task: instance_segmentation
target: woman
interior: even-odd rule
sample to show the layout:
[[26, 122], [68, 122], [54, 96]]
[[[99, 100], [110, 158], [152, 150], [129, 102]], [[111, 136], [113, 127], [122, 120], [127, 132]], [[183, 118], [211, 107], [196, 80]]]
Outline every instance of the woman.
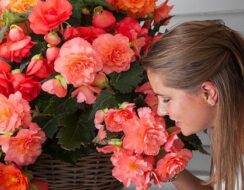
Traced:
[[209, 189], [224, 190], [244, 190], [244, 101], [244, 41], [240, 34], [227, 27], [219, 21], [194, 21], [184, 23], [166, 33], [158, 40], [153, 44], [143, 62], [147, 72], [149, 80], [154, 91], [158, 96], [159, 103], [158, 110], [158, 115], [169, 115], [170, 118], [175, 121], [177, 126], [181, 128], [182, 132], [185, 136], [207, 129], [211, 129], [212, 158], [213, 162], [213, 169], [208, 183], [202, 181], [191, 174], [186, 170], [179, 174], [173, 183], [178, 190], [205, 190]]

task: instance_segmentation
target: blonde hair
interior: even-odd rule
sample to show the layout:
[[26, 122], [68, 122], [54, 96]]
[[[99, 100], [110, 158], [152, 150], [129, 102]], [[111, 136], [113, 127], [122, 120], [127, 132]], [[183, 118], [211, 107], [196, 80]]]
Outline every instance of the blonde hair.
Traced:
[[186, 22], [163, 34], [161, 38], [154, 43], [149, 50], [147, 56], [144, 57], [143, 64], [147, 70], [149, 68], [159, 72], [163, 75], [164, 81], [167, 86], [180, 89], [196, 89], [203, 81], [212, 81], [216, 86], [218, 93], [217, 123], [212, 132], [212, 156], [214, 169], [209, 182], [216, 184], [217, 190], [221, 190], [221, 184], [225, 183], [225, 190], [234, 190], [236, 182], [238, 178], [238, 173], [241, 172], [242, 185], [241, 189], [244, 189], [244, 134], [244, 124], [243, 120], [244, 102], [244, 41], [242, 35], [224, 25], [222, 21], [212, 20], [205, 21], [196, 21]]

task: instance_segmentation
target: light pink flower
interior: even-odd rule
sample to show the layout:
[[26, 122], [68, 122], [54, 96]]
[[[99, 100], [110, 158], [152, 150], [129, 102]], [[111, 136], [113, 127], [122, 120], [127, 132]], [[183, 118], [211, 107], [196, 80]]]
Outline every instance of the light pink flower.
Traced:
[[94, 103], [96, 99], [98, 94], [100, 93], [101, 89], [96, 87], [88, 86], [84, 86], [84, 85], [78, 88], [74, 91], [73, 91], [71, 95], [72, 97], [77, 96], [77, 102], [79, 103], [86, 102], [88, 104], [92, 104]]
[[11, 161], [16, 163], [17, 165], [22, 166], [33, 164], [36, 160], [36, 159], [41, 153], [41, 145], [45, 140], [46, 139], [45, 134], [38, 126], [38, 125], [34, 123], [30, 123], [29, 129], [21, 129], [16, 136], [12, 137], [8, 136], [1, 136], [0, 139], [0, 144], [2, 148], [2, 151], [6, 154], [5, 159], [5, 161]]
[[161, 159], [157, 162], [156, 171], [160, 177], [161, 179], [159, 180], [163, 181], [167, 181], [167, 180], [172, 178], [177, 174], [184, 170], [187, 165], [192, 157], [192, 152], [186, 149], [182, 149], [181, 151], [174, 153], [169, 153], [167, 154]]
[[129, 41], [128, 37], [118, 34], [114, 36], [110, 34], [103, 34], [93, 41], [93, 47], [98, 51], [102, 58], [103, 64], [104, 64], [103, 71], [107, 74], [108, 74], [115, 71], [116, 72], [120, 73], [120, 72], [128, 70], [130, 68], [130, 64], [133, 60], [134, 56], [134, 51], [130, 48]]
[[54, 65], [55, 71], [59, 72], [65, 79], [68, 84], [73, 84], [73, 86], [77, 87], [83, 84], [91, 84], [94, 80], [96, 72], [100, 71], [102, 68], [102, 64], [99, 58], [99, 56], [89, 43], [81, 38], [77, 37], [70, 40], [64, 43], [60, 50], [58, 58], [55, 61]]
[[132, 119], [125, 121], [123, 125], [123, 129], [125, 136], [123, 140], [123, 145], [125, 149], [133, 150], [135, 153], [139, 153], [139, 154], [143, 153], [147, 155], [157, 155], [159, 152], [161, 144], [162, 145], [166, 142], [168, 134], [167, 133], [165, 129], [165, 125], [164, 120], [160, 120], [154, 116], [150, 109], [148, 108], [139, 108], [138, 111], [139, 118], [135, 117]]
[[66, 96], [67, 92], [67, 84], [64, 82], [66, 81], [62, 82], [56, 78], [55, 78], [44, 82], [41, 87], [43, 91], [48, 92], [50, 94], [55, 94], [56, 96], [61, 98]]
[[123, 183], [125, 187], [126, 187], [130, 186], [131, 182], [137, 186], [143, 186], [149, 182], [146, 179], [146, 173], [152, 170], [152, 165], [151, 163], [146, 161], [140, 157], [132, 154], [128, 151], [123, 150], [115, 152], [112, 156], [111, 160], [114, 166], [115, 166], [112, 171], [113, 176]]
[[30, 107], [27, 101], [23, 99], [21, 93], [19, 92], [14, 93], [16, 94], [11, 94], [8, 99], [0, 93], [0, 131], [14, 132], [15, 130], [20, 128], [21, 126], [24, 127], [28, 126], [31, 123]]

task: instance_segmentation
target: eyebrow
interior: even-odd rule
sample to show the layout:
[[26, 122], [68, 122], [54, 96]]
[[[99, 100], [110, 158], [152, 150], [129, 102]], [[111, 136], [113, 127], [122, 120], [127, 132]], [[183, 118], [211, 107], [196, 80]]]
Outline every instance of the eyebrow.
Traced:
[[165, 97], [166, 95], [160, 93], [154, 92], [157, 96], [161, 96]]

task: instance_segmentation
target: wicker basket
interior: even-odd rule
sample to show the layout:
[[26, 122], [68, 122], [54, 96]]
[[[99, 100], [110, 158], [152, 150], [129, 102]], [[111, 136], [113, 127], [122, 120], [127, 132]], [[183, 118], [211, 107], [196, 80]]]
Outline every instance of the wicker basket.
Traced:
[[49, 156], [44, 154], [40, 156], [36, 163], [32, 166], [31, 170], [35, 178], [45, 180], [49, 183], [49, 190], [119, 190], [122, 188], [122, 184], [115, 179], [111, 174], [112, 169], [112, 165], [110, 159], [110, 155], [101, 154], [97, 153], [93, 153], [89, 155], [84, 157], [83, 157], [74, 165], [58, 160], [54, 160]]

